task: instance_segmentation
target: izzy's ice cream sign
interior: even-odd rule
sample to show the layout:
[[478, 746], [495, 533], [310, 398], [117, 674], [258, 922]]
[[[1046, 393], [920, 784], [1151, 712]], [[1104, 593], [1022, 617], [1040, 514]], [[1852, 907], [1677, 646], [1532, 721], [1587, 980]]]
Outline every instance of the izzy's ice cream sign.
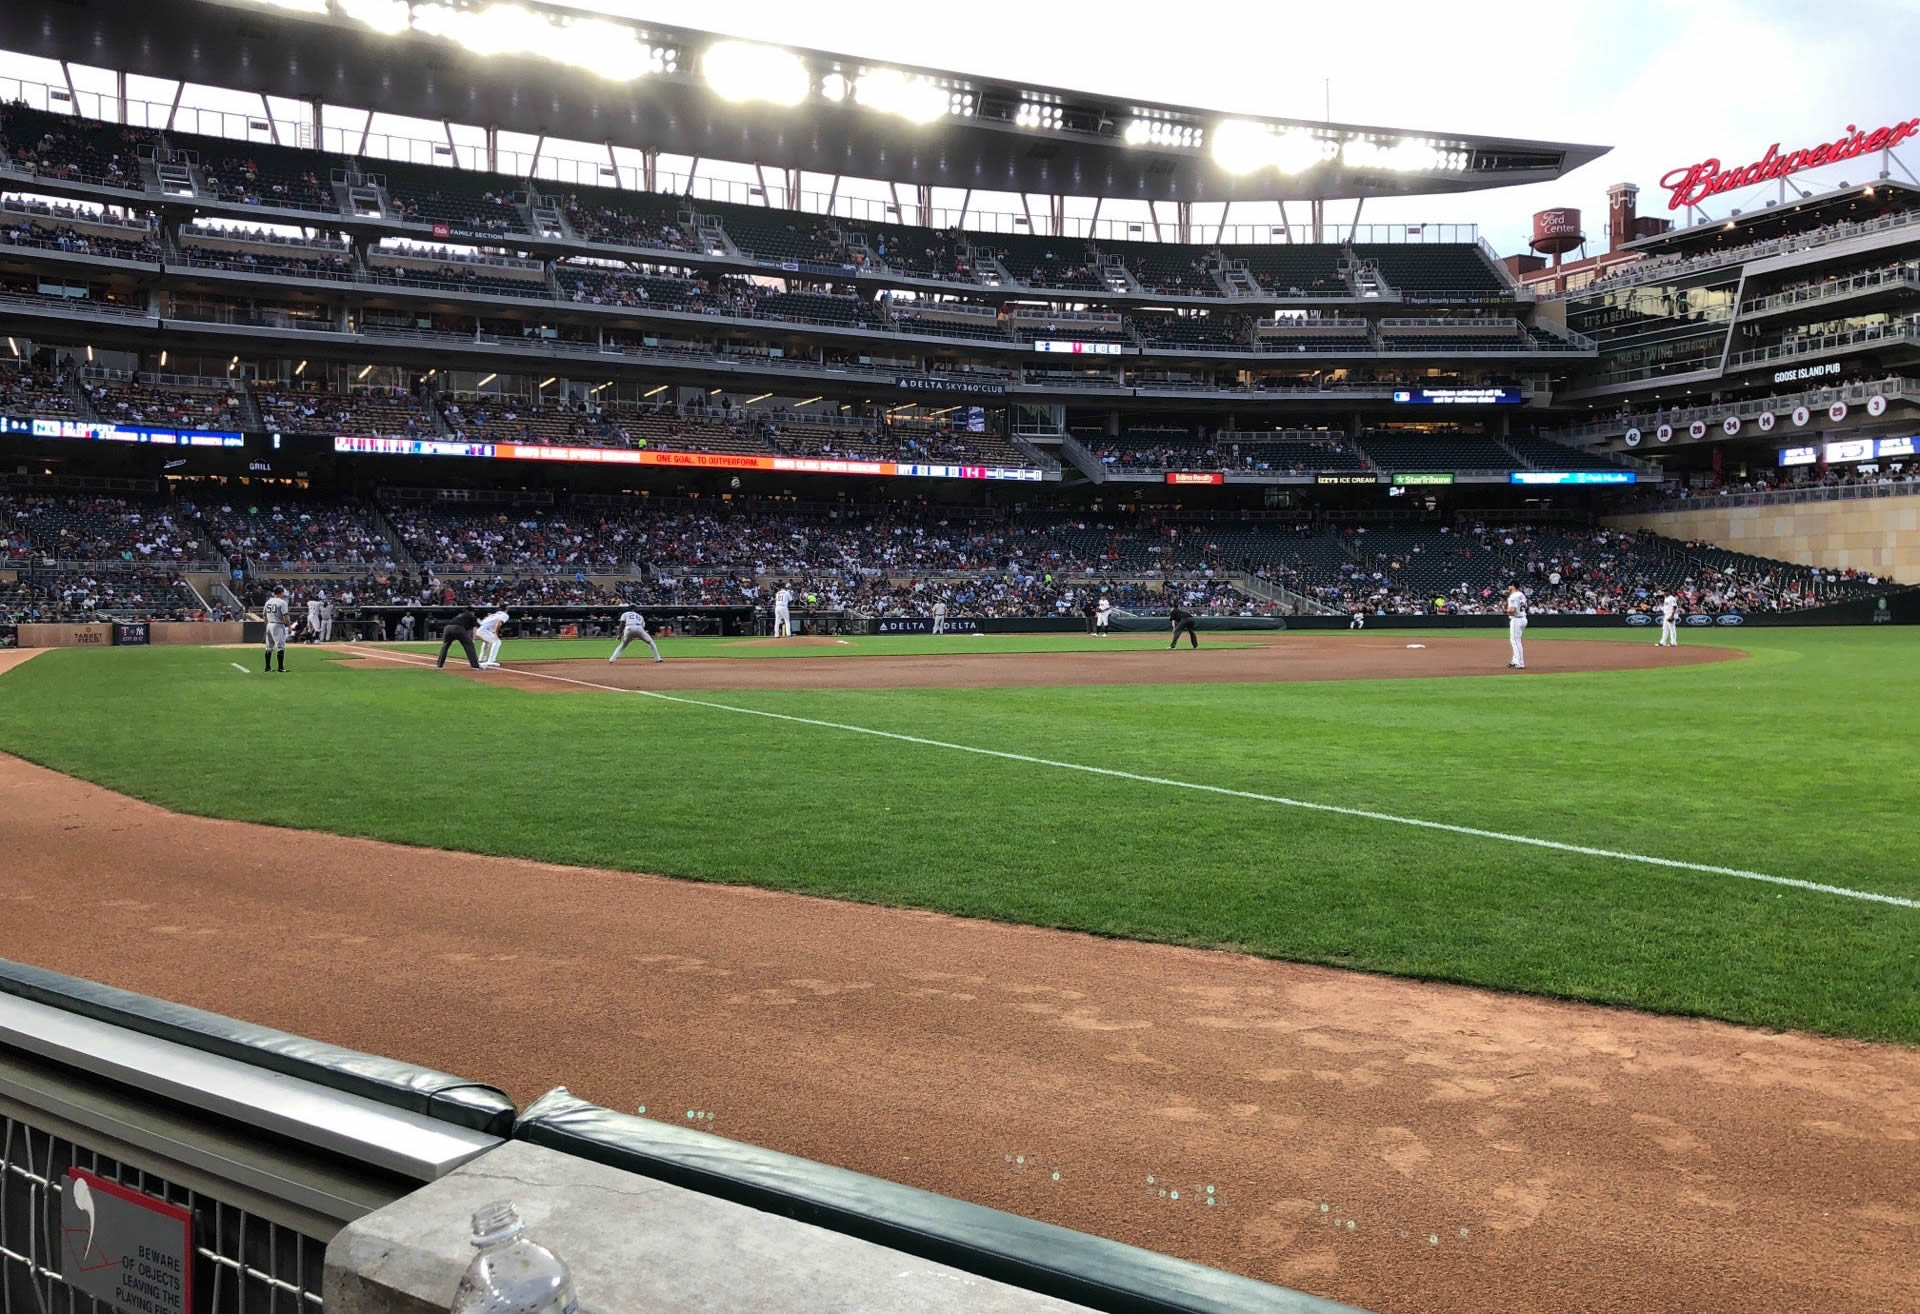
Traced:
[[1920, 117], [1865, 132], [1850, 124], [1841, 138], [1815, 146], [1782, 153], [1779, 142], [1770, 146], [1763, 158], [1748, 165], [1723, 168], [1717, 157], [1669, 171], [1659, 182], [1670, 193], [1669, 210], [1678, 210], [1697, 205], [1710, 197], [1815, 168], [1890, 149], [1920, 135]]

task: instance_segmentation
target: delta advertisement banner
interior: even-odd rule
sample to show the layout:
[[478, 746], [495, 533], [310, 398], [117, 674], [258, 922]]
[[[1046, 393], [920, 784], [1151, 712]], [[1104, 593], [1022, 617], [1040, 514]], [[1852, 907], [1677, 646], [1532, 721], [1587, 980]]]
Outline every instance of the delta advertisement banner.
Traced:
[[[875, 619], [873, 632], [877, 634], [897, 634], [924, 635], [933, 633], [934, 620], [929, 617], [884, 617]], [[944, 633], [976, 634], [981, 632], [978, 620], [969, 618], [948, 618], [944, 624]]]

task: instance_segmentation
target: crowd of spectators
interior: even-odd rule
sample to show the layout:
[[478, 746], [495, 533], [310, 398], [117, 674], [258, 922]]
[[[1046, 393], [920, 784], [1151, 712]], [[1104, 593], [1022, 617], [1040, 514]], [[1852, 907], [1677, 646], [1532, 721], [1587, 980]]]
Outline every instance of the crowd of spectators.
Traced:
[[365, 510], [353, 503], [324, 499], [248, 499], [210, 500], [200, 508], [201, 516], [223, 557], [242, 557], [258, 566], [283, 571], [309, 570], [336, 564], [395, 568], [393, 549]]
[[107, 619], [161, 621], [198, 621], [235, 619], [225, 608], [207, 609], [185, 579], [175, 572], [146, 566], [82, 573], [24, 572], [11, 582], [0, 582], [0, 624], [73, 623]]
[[252, 156], [226, 156], [217, 164], [202, 164], [202, 178], [207, 190], [219, 200], [252, 205], [291, 205], [302, 208], [330, 210], [337, 208], [330, 186], [310, 168], [294, 168], [284, 172], [263, 170]]
[[89, 494], [41, 494], [29, 493], [0, 493], [0, 561], [19, 563], [47, 560], [126, 563], [136, 565], [163, 562], [187, 564], [204, 560], [207, 550], [192, 504]]
[[415, 437], [437, 435], [438, 430], [423, 403], [408, 391], [379, 389], [338, 392], [315, 386], [278, 388], [256, 384], [254, 398], [264, 423], [281, 432]]
[[21, 417], [66, 415], [73, 413], [74, 405], [70, 390], [71, 368], [65, 364], [52, 368], [38, 368], [17, 364], [0, 367], [0, 412]]
[[583, 240], [602, 243], [661, 248], [692, 252], [698, 250], [698, 244], [688, 238], [677, 223], [661, 215], [640, 214], [608, 204], [595, 204], [570, 194], [565, 202], [565, 214], [570, 227]]
[[87, 120], [78, 116], [59, 116], [37, 111], [15, 101], [0, 112], [0, 139], [14, 167], [43, 176], [137, 190], [141, 185], [136, 147], [143, 141], [151, 139], [152, 133]]
[[136, 380], [126, 382], [95, 380], [83, 383], [90, 404], [100, 420], [118, 424], [163, 426], [185, 430], [240, 430], [245, 422], [245, 405], [237, 387], [215, 389], [154, 386]]
[[91, 255], [127, 260], [151, 261], [159, 259], [160, 249], [150, 232], [144, 236], [131, 235], [123, 239], [82, 232], [69, 223], [48, 229], [24, 219], [0, 228], [0, 237], [9, 246], [28, 246], [82, 255]]
[[1740, 477], [1694, 486], [1669, 481], [1650, 495], [1637, 500], [1641, 505], [1674, 505], [1712, 499], [1763, 494], [1870, 487], [1893, 487], [1920, 484], [1920, 464], [1909, 462], [1891, 462], [1871, 467], [1804, 467], [1782, 470], [1759, 467]]

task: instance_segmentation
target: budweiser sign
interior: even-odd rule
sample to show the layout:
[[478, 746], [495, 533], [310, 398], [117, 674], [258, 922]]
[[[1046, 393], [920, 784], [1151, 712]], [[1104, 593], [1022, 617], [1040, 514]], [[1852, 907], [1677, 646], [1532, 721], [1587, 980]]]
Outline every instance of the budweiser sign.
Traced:
[[1772, 144], [1762, 158], [1748, 165], [1723, 168], [1718, 158], [1709, 158], [1696, 164], [1670, 170], [1659, 182], [1670, 193], [1669, 210], [1677, 210], [1696, 205], [1712, 196], [1777, 179], [1808, 169], [1844, 161], [1895, 147], [1920, 135], [1920, 117], [1865, 132], [1850, 124], [1841, 138], [1812, 147], [1782, 153], [1779, 143]]

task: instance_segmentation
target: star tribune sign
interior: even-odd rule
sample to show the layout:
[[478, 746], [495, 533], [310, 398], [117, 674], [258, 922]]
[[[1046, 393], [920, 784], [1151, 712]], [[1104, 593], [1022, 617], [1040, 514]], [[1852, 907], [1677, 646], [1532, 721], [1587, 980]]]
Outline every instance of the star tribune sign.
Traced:
[[1680, 210], [1699, 204], [1712, 196], [1783, 178], [1794, 173], [1892, 149], [1920, 135], [1920, 117], [1863, 132], [1851, 123], [1840, 138], [1816, 146], [1783, 152], [1778, 142], [1770, 146], [1762, 158], [1749, 164], [1723, 167], [1717, 156], [1669, 171], [1660, 179], [1660, 186], [1670, 192], [1669, 210]]

